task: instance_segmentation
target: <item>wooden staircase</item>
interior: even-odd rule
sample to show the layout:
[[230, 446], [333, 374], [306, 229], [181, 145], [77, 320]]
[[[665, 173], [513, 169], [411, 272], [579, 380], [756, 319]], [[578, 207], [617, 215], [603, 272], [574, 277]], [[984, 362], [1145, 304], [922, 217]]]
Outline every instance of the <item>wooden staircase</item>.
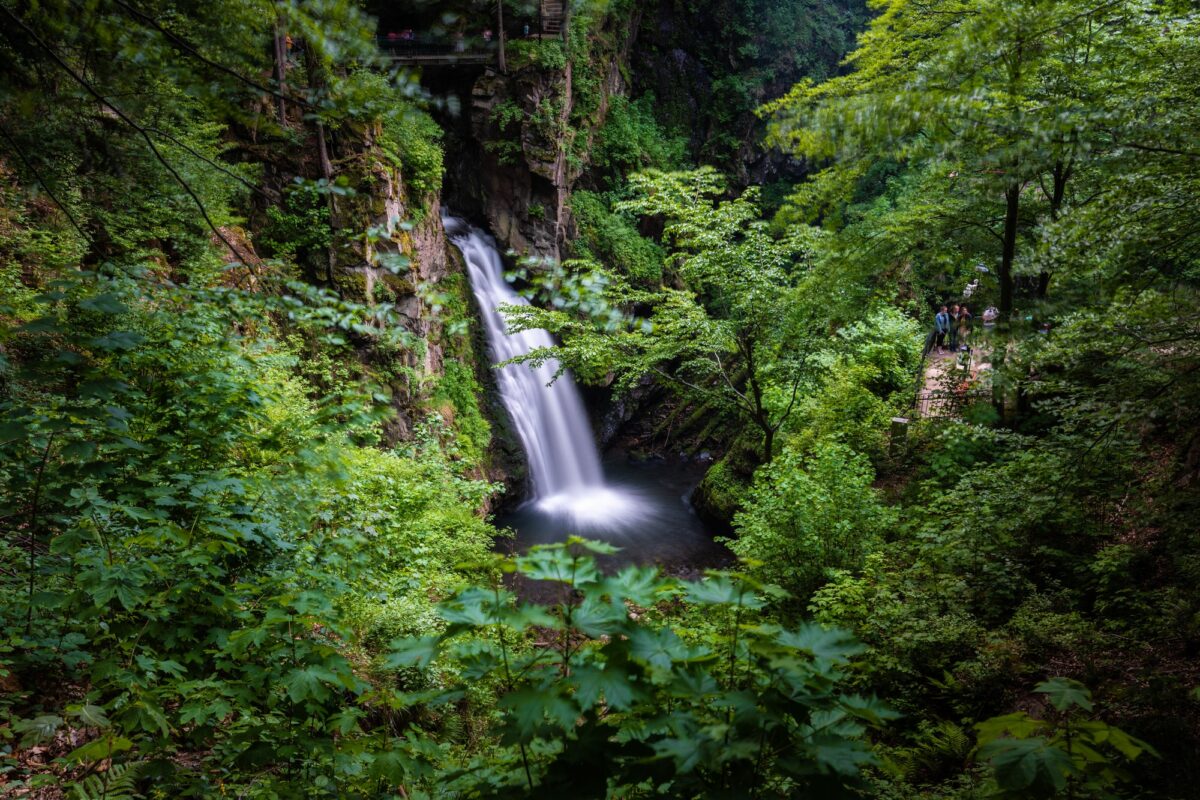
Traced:
[[540, 38], [560, 38], [563, 34], [566, 18], [566, 0], [540, 0], [539, 16], [540, 20]]

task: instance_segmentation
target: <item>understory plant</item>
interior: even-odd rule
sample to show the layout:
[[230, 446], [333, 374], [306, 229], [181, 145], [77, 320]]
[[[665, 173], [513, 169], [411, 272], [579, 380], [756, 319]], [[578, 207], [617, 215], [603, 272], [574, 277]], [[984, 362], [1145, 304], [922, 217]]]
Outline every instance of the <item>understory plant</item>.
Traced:
[[[498, 566], [536, 596], [554, 598], [549, 602], [523, 602], [500, 582], [466, 589], [439, 607], [445, 627], [441, 634], [397, 640], [390, 666], [436, 671], [450, 664], [458, 676], [433, 690], [431, 703], [460, 702], [475, 684], [495, 685], [499, 710], [494, 747], [485, 758], [437, 775], [438, 789], [475, 797], [668, 797], [672, 798], [850, 796], [863, 768], [876, 762], [866, 734], [896, 715], [878, 700], [845, 692], [840, 685], [861, 647], [846, 631], [808, 623], [785, 627], [768, 622], [761, 612], [783, 593], [737, 572], [714, 572], [698, 583], [664, 577], [653, 567], [629, 566], [612, 575], [602, 575], [593, 556], [614, 554], [612, 546], [572, 538], [567, 544], [540, 547]], [[706, 632], [685, 640], [653, 609], [682, 604], [714, 621]]]

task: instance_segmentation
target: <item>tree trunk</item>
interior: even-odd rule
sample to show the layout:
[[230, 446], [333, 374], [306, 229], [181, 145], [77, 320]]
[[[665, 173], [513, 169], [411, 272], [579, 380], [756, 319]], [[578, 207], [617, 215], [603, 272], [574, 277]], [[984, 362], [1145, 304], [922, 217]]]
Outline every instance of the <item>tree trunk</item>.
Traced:
[[498, 67], [501, 74], [507, 74], [506, 61], [505, 42], [506, 38], [504, 22], [503, 7], [504, 0], [497, 0], [498, 36]]
[[[1055, 163], [1053, 170], [1053, 182], [1050, 200], [1050, 215], [1052, 221], [1057, 221], [1065, 195], [1065, 187], [1071, 171], [1071, 165], [1060, 160]], [[1039, 274], [1037, 290], [1037, 298], [1044, 299], [1047, 295], [1050, 276], [1048, 272], [1043, 271]]]
[[279, 94], [277, 101], [278, 120], [281, 127], [287, 128], [286, 107], [286, 102], [283, 96], [286, 91], [286, 66], [287, 54], [286, 35], [283, 25], [283, 21], [281, 17], [275, 26], [274, 39], [275, 71], [276, 87]]
[[1019, 183], [1013, 182], [1005, 189], [1006, 207], [1002, 245], [1002, 258], [999, 277], [1000, 289], [1000, 315], [1005, 320], [1010, 319], [1013, 308], [1013, 279], [1012, 270], [1015, 257], [1021, 187]]

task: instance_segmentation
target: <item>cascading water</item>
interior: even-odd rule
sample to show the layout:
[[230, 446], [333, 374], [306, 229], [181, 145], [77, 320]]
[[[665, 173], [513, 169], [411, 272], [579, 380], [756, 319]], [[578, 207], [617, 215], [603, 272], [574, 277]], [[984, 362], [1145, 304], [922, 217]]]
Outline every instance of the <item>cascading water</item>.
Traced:
[[[577, 387], [568, 372], [553, 380], [560, 363], [550, 359], [535, 369], [525, 364], [510, 364], [497, 369], [497, 382], [501, 400], [514, 425], [528, 459], [533, 503], [542, 511], [586, 529], [627, 525], [642, 516], [641, 503], [631, 493], [606, 487], [599, 454]], [[473, 294], [476, 298], [494, 363], [500, 363], [539, 348], [555, 345], [547, 331], [536, 329], [509, 334], [500, 306], [528, 304], [505, 280], [501, 258], [493, 238], [455, 217], [443, 219], [448, 235], [464, 257]]]

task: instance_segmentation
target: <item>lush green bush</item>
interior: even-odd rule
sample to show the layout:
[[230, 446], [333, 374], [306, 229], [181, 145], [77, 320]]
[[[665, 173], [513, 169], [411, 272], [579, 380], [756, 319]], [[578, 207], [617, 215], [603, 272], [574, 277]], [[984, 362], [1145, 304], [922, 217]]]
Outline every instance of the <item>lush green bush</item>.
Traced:
[[456, 435], [446, 445], [470, 466], [479, 466], [485, 457], [491, 438], [491, 427], [480, 411], [480, 404], [483, 391], [469, 365], [455, 360], [447, 360], [443, 365], [443, 372], [433, 396], [434, 405], [447, 404], [452, 411], [452, 425]]
[[743, 509], [733, 518], [737, 536], [729, 546], [741, 557], [753, 560], [756, 572], [804, 601], [834, 575], [844, 572], [858, 572], [895, 523], [895, 514], [883, 504], [871, 484], [875, 476], [867, 461], [843, 444], [828, 441], [817, 443], [808, 453], [787, 445], [772, 462], [759, 470]]
[[685, 162], [686, 138], [663, 129], [654, 116], [655, 97], [652, 93], [632, 100], [620, 95], [610, 98], [608, 111], [604, 124], [597, 133], [592, 161], [595, 166], [610, 174], [619, 175], [644, 168], [679, 169]]
[[632, 223], [625, 217], [611, 211], [602, 195], [580, 190], [572, 195], [571, 206], [581, 238], [574, 245], [582, 251], [579, 255], [596, 260], [626, 276], [634, 283], [641, 286], [656, 287], [661, 283], [664, 253], [656, 244], [640, 235]]
[[383, 118], [383, 130], [380, 143], [385, 152], [393, 158], [401, 170], [402, 177], [417, 202], [423, 205], [441, 190], [444, 167], [444, 151], [441, 143], [443, 131], [434, 119], [426, 112], [406, 102], [398, 102], [398, 107]]
[[328, 205], [325, 197], [314, 183], [298, 182], [287, 188], [281, 204], [269, 206], [266, 211], [267, 222], [255, 243], [263, 248], [263, 255], [306, 263], [323, 254], [332, 242], [333, 236]]
[[[147, 270], [68, 273], [5, 342], [7, 352], [19, 358], [20, 369], [0, 386], [2, 515], [23, 520], [25, 536], [0, 543], [0, 628], [5, 632], [4, 670], [17, 687], [0, 709], [27, 747], [50, 738], [66, 723], [100, 731], [63, 763], [85, 768], [113, 755], [151, 765], [165, 791], [216, 793], [216, 780], [262, 795], [292, 793], [316, 778], [331, 787], [352, 779], [335, 754], [352, 745], [365, 764], [371, 761], [368, 716], [375, 689], [353, 665], [388, 636], [416, 629], [431, 603], [463, 578], [455, 565], [487, 555], [492, 530], [474, 515], [488, 487], [460, 479], [436, 447], [416, 448], [407, 457], [353, 445], [346, 434], [381, 422], [364, 387], [321, 400], [293, 374], [297, 358], [272, 335], [271, 299], [223, 288], [197, 266], [185, 287], [159, 281]], [[86, 687], [79, 708], [62, 710], [50, 691], [60, 685]], [[319, 330], [326, 322], [297, 300], [286, 304], [297, 326]], [[182, 747], [204, 752], [193, 767], [173, 764], [165, 757]]]
[[[440, 605], [445, 631], [398, 642], [390, 663], [398, 667], [451, 665], [459, 675], [428, 693], [439, 704], [458, 702], [480, 680], [496, 686], [502, 716], [498, 740], [470, 770], [428, 767], [412, 739], [397, 743], [404, 754], [404, 781], [425, 790], [489, 796], [538, 797], [565, 794], [575, 797], [652, 796], [682, 798], [729, 796], [793, 797], [811, 792], [822, 797], [850, 797], [864, 767], [876, 762], [863, 735], [894, 716], [877, 699], [845, 694], [838, 688], [859, 646], [842, 631], [805, 623], [790, 628], [764, 622], [759, 615], [777, 591], [738, 574], [715, 573], [696, 583], [663, 578], [654, 568], [630, 566], [611, 576], [601, 575], [591, 553], [612, 554], [611, 546], [574, 540], [567, 545], [538, 548], [502, 566], [527, 580], [541, 581], [559, 601], [547, 604], [521, 602], [500, 585], [469, 589]], [[695, 641], [684, 641], [654, 608], [683, 600], [715, 623]]]
[[565, 69], [567, 61], [566, 50], [561, 40], [551, 39], [530, 39], [508, 40], [506, 54], [510, 68], [517, 69], [525, 67], [533, 67], [549, 71], [560, 71]]

